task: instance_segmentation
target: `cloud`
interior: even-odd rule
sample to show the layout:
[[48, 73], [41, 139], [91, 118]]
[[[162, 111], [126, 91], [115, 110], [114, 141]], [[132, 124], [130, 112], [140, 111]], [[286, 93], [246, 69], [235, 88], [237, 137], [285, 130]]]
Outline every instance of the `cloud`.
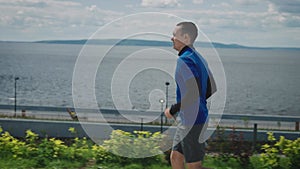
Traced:
[[300, 27], [300, 0], [287, 0], [283, 1], [279, 0], [270, 0], [270, 2], [268, 8], [268, 12], [274, 16], [277, 16], [277, 22], [287, 27], [294, 28]]
[[289, 13], [296, 14], [300, 14], [300, 0], [270, 0], [270, 2], [274, 4], [278, 9], [279, 12]]
[[[134, 12], [144, 12], [148, 10], [173, 14], [186, 19], [195, 21], [201, 30], [207, 33], [217, 41], [232, 42], [239, 43], [261, 41], [261, 43], [272, 43], [266, 41], [263, 37], [267, 36], [271, 40], [273, 35], [275, 40], [280, 36], [284, 37], [284, 35], [278, 35], [282, 32], [289, 38], [295, 38], [295, 36], [291, 36], [289, 32], [299, 33], [300, 21], [300, 0], [246, 0], [214, 1], [194, 0], [189, 2], [181, 0], [142, 0], [137, 4], [127, 1], [122, 4], [130, 3], [125, 8], [121, 4], [113, 5], [118, 1], [108, 1], [106, 2], [94, 1], [95, 4], [86, 1], [56, 0], [0, 0], [0, 25], [2, 33], [0, 36], [0, 40], [14, 38], [18, 40], [51, 39], [86, 38], [93, 33], [99, 28], [115, 19], [119, 18], [128, 14], [134, 14]], [[166, 21], [157, 21], [162, 18], [150, 18], [139, 22], [130, 22], [122, 25], [130, 24], [135, 26], [133, 28], [124, 26], [124, 29], [135, 29], [131, 31], [143, 30], [146, 26], [160, 30], [172, 29], [174, 24]]]
[[285, 25], [289, 27], [299, 28], [300, 26], [300, 16], [290, 16], [290, 17], [284, 20]]
[[[298, 4], [295, 2], [276, 0], [272, 0], [266, 1], [259, 3], [259, 0], [234, 0], [235, 3], [232, 3], [230, 7], [229, 4], [221, 3], [216, 4], [212, 3], [213, 8], [209, 8], [182, 10], [168, 10], [172, 13], [181, 17], [195, 20], [198, 22], [199, 26], [210, 32], [227, 30], [232, 31], [238, 30], [240, 31], [263, 32], [269, 32], [272, 30], [281, 30], [300, 27], [300, 16], [295, 13], [289, 13], [286, 11], [292, 12], [296, 12], [295, 8], [300, 8], [300, 0], [297, 0]], [[253, 4], [248, 8], [247, 4]], [[294, 5], [298, 7], [290, 7]], [[298, 10], [300, 14], [300, 9], [298, 9]], [[256, 2], [257, 4], [253, 3]]]
[[14, 0], [8, 1], [0, 0], [0, 26], [3, 33], [0, 35], [0, 39], [34, 40], [35, 39], [59, 39], [88, 38], [93, 32], [97, 31], [100, 27], [109, 22], [124, 15], [123, 13], [116, 11], [102, 9], [95, 5], [87, 5], [72, 1], [44, 0]]
[[17, 27], [33, 27], [37, 26], [42, 27], [47, 27], [51, 26], [62, 27], [78, 25], [82, 25], [89, 26], [93, 25], [96, 26], [100, 23], [104, 23], [121, 16], [121, 13], [107, 10], [100, 9], [96, 5], [86, 6], [76, 2], [68, 1], [61, 1], [51, 0], [47, 1], [37, 0], [14, 0], [5, 2], [2, 0], [0, 0], [0, 21], [1, 21], [0, 25], [10, 27], [10, 26]]
[[97, 6], [95, 5], [90, 5], [92, 6], [88, 6], [85, 8], [89, 11], [93, 12], [97, 10]]
[[[261, 30], [265, 27], [264, 26], [269, 24], [270, 27], [270, 25], [273, 21], [272, 22], [270, 17], [269, 19], [269, 14], [265, 12], [260, 13], [254, 12], [247, 12], [234, 10], [230, 11], [212, 10], [173, 10], [173, 14], [178, 15], [181, 17], [185, 18], [189, 18], [198, 22], [199, 26], [206, 29], [215, 29], [213, 30], [219, 29], [238, 30], [236, 29], [245, 30], [253, 29], [257, 30]], [[268, 17], [267, 20], [263, 21], [263, 18], [265, 18]]]
[[240, 5], [247, 5], [245, 6], [251, 5], [255, 5], [259, 4], [259, 1], [261, 0], [234, 0], [235, 2], [236, 3]]
[[[263, 47], [263, 44], [270, 44], [264, 46], [272, 46], [273, 44], [277, 46], [286, 46], [294, 43], [294, 47], [297, 41], [296, 39], [286, 44], [281, 42], [279, 37], [283, 38], [285, 33], [285, 39], [292, 39], [297, 31], [299, 34], [300, 20], [300, 16], [294, 13], [278, 12], [278, 6], [275, 4], [267, 1], [253, 5], [249, 8], [241, 4], [246, 3], [246, 1], [238, 3], [234, 3], [229, 7], [224, 9], [223, 5], [219, 3], [215, 6], [211, 5], [212, 8], [199, 7], [199, 9], [170, 9], [168, 12], [193, 21], [197, 23], [199, 29], [209, 36], [213, 41], [217, 41], [229, 43], [236, 43], [255, 46], [257, 40]], [[276, 42], [275, 43], [275, 39], [280, 41]], [[259, 9], [255, 7], [259, 5]], [[272, 35], [274, 39], [272, 42]], [[281, 35], [277, 34], [281, 32]]]
[[196, 4], [203, 4], [204, 2], [204, 0], [193, 0], [193, 3]]
[[178, 0], [142, 0], [141, 5], [141, 6], [146, 7], [156, 7], [160, 8], [175, 7], [180, 6], [180, 4]]
[[44, 8], [54, 6], [67, 6], [69, 7], [80, 6], [80, 3], [69, 1], [64, 1], [48, 0], [49, 1], [43, 0], [14, 0], [8, 1], [4, 0], [0, 0], [0, 4], [6, 6], [12, 6], [10, 5], [26, 7], [39, 8]]

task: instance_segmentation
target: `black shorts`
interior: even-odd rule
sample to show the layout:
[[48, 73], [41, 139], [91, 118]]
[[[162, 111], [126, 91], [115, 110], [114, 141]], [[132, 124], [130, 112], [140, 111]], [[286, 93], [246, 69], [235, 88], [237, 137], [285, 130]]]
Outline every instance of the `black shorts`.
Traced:
[[199, 139], [202, 131], [204, 128], [204, 124], [198, 124], [200, 125], [195, 125], [190, 127], [182, 126], [177, 127], [177, 129], [176, 133], [174, 137], [173, 146], [172, 151], [177, 151], [184, 155], [184, 156], [186, 163], [190, 163], [194, 162], [203, 161], [205, 154], [205, 143], [200, 143]]

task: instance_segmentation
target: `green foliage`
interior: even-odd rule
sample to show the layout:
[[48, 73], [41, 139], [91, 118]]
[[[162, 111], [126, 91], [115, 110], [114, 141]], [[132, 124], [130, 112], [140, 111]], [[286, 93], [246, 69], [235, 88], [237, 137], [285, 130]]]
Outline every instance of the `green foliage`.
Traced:
[[69, 132], [73, 134], [77, 134], [77, 132], [74, 127], [70, 127], [68, 130]]
[[[6, 169], [7, 168], [70, 168], [96, 168], [100, 167], [104, 169], [133, 168], [152, 169], [161, 168], [168, 169], [170, 168], [164, 159], [160, 147], [162, 140], [165, 137], [159, 133], [152, 133], [145, 131], [136, 131], [133, 133], [117, 130], [113, 131], [110, 138], [101, 145], [94, 144], [85, 138], [76, 138], [69, 140], [62, 140], [55, 138], [46, 138], [42, 139], [35, 133], [27, 129], [25, 138], [21, 140], [15, 138], [5, 131], [0, 126], [0, 168]], [[206, 156], [204, 163], [205, 166], [217, 169], [236, 169], [240, 168], [255, 169], [300, 169], [300, 137], [296, 140], [288, 140], [281, 136], [277, 142], [272, 133], [268, 133], [268, 144], [264, 144], [261, 148], [263, 152], [259, 155], [253, 155], [249, 158], [249, 154], [243, 154], [248, 153], [249, 145], [245, 144], [242, 137], [233, 131], [231, 135], [226, 139], [222, 134], [222, 130], [219, 129], [219, 138], [222, 142], [215, 141], [214, 144], [210, 143], [209, 146], [217, 147], [218, 154], [214, 157]], [[70, 128], [70, 132], [74, 134], [78, 133], [74, 128]], [[249, 160], [243, 162], [241, 161], [244, 157]], [[144, 157], [142, 158], [129, 158], [131, 157]], [[126, 157], [117, 155], [124, 155], [126, 152]]]
[[293, 141], [286, 139], [282, 136], [281, 136], [278, 142], [276, 142], [275, 146], [278, 147], [278, 148], [282, 153], [283, 154], [290, 160], [290, 165], [291, 169], [299, 169], [300, 167], [300, 138], [297, 138], [299, 139]]
[[36, 161], [32, 159], [19, 159], [8, 157], [10, 158], [0, 158], [0, 168], [3, 169], [26, 169], [33, 168], [33, 166], [36, 166]]
[[46, 138], [42, 140], [40, 144], [38, 144], [36, 151], [33, 153], [35, 154], [34, 159], [39, 162], [37, 163], [39, 164], [38, 167], [43, 167], [48, 165], [51, 161], [59, 159], [70, 159], [69, 157], [68, 148], [65, 144], [64, 146], [64, 142], [58, 139], [53, 138], [47, 139], [49, 138]]
[[250, 156], [250, 161], [251, 169], [264, 169], [264, 163], [260, 160], [260, 156], [256, 155], [251, 157]]
[[244, 140], [242, 133], [240, 133], [236, 132], [235, 128], [232, 129], [232, 131], [229, 136], [225, 136], [224, 129], [217, 127], [216, 134], [216, 139], [210, 142], [209, 145], [214, 148], [213, 152], [214, 151], [218, 152], [217, 156], [215, 156], [216, 161], [219, 161], [227, 163], [231, 163], [232, 159], [238, 163], [242, 166], [247, 167], [250, 162], [249, 160], [251, 155], [252, 155], [251, 146], [246, 142]]
[[74, 143], [68, 148], [71, 149], [74, 156], [71, 158], [75, 159], [80, 160], [84, 162], [89, 161], [87, 160], [93, 157], [93, 155], [92, 151], [90, 151], [92, 146], [91, 145], [84, 136], [83, 140], [76, 137], [74, 140]]
[[110, 160], [122, 164], [138, 163], [145, 164], [159, 162], [161, 162], [162, 158], [159, 154], [164, 154], [160, 149], [160, 143], [164, 137], [158, 132], [152, 134], [148, 131], [134, 131], [134, 133], [127, 132], [120, 130], [114, 130], [111, 135], [110, 139], [104, 141], [103, 148], [111, 152], [112, 153]]
[[271, 169], [280, 169], [284, 168], [295, 169], [299, 169], [300, 167], [300, 138], [297, 138], [299, 139], [293, 141], [286, 139], [285, 139], [282, 135], [278, 141], [277, 141], [273, 134], [274, 133], [268, 133], [268, 139], [270, 143], [262, 146], [262, 150], [265, 152], [261, 154], [260, 159], [264, 165], [263, 166], [264, 168]]
[[[21, 161], [28, 159], [32, 160], [31, 167], [48, 168], [52, 165], [61, 166], [62, 168], [72, 168], [70, 164], [65, 164], [69, 161], [76, 161], [77, 164], [73, 164], [77, 166], [80, 164], [85, 164], [90, 160], [94, 160], [97, 164], [102, 163], [117, 163], [123, 165], [135, 164], [139, 166], [143, 164], [162, 162], [162, 157], [156, 154], [162, 153], [159, 148], [159, 142], [163, 137], [158, 133], [151, 134], [153, 133], [142, 131], [135, 131], [134, 134], [118, 130], [112, 132], [111, 139], [105, 141], [103, 145], [92, 144], [90, 141], [85, 138], [80, 139], [77, 137], [72, 140], [67, 144], [62, 140], [54, 138], [48, 138], [40, 139], [38, 135], [30, 130], [26, 130], [26, 135], [24, 141], [22, 141], [12, 136], [7, 132], [3, 132], [1, 127], [0, 130], [1, 135], [0, 140], [0, 155], [1, 159], [12, 158]], [[123, 152], [123, 153], [132, 152], [127, 155], [134, 156], [132, 155], [143, 156], [146, 151], [151, 152], [153, 156], [142, 158], [131, 158], [118, 156], [118, 153]], [[70, 128], [69, 131], [74, 134], [78, 133], [74, 128]], [[68, 167], [64, 167], [64, 165], [70, 166]], [[12, 166], [7, 168], [13, 168]]]
[[92, 147], [93, 159], [97, 161], [95, 162], [99, 164], [102, 163], [108, 163], [115, 160], [113, 159], [116, 158], [113, 154], [108, 151], [101, 145], [93, 145]]
[[0, 139], [0, 156], [3, 158], [13, 158], [21, 160], [24, 159], [32, 159], [36, 161], [34, 168], [35, 167], [43, 167], [47, 166], [54, 161], [60, 164], [60, 160], [78, 161], [84, 163], [89, 159], [93, 158], [93, 152], [90, 150], [92, 149], [86, 138], [81, 139], [75, 138], [71, 145], [67, 145], [61, 140], [54, 138], [45, 138], [40, 141], [39, 136], [30, 130], [26, 131], [25, 141], [18, 140], [12, 136], [7, 132], [2, 133]]
[[219, 158], [220, 157], [215, 157], [209, 158], [211, 157], [206, 157], [204, 161], [204, 166], [209, 167], [216, 169], [238, 169], [243, 168], [245, 167], [240, 164], [238, 159], [233, 157], [227, 157], [229, 158], [225, 161]]
[[20, 141], [12, 136], [7, 132], [5, 132], [1, 134], [0, 141], [0, 152], [1, 152], [0, 156], [3, 158], [12, 156], [13, 158], [17, 158], [23, 156], [26, 151], [26, 149], [25, 142]]
[[139, 169], [143, 168], [142, 164], [130, 164], [126, 166], [125, 165], [124, 169]]

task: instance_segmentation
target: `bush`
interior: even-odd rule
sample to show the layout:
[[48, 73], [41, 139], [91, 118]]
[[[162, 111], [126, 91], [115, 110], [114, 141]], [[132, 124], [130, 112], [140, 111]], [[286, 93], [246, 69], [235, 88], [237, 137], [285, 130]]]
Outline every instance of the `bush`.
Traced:
[[162, 161], [162, 158], [160, 154], [164, 154], [160, 149], [159, 143], [162, 141], [163, 137], [159, 132], [153, 134], [147, 131], [134, 131], [134, 134], [120, 130], [114, 130], [111, 135], [111, 137], [109, 140], [105, 140], [103, 146], [107, 150], [115, 155], [111, 155], [111, 160], [124, 165], [126, 164], [135, 163], [145, 164], [145, 165]]
[[[15, 138], [0, 128], [0, 168], [68, 168], [79, 168], [90, 163], [93, 165], [95, 164], [110, 168], [142, 168], [147, 169], [164, 167], [168, 165], [163, 158], [163, 152], [159, 149], [164, 136], [159, 133], [152, 133], [145, 131], [136, 131], [132, 133], [119, 130], [112, 131], [110, 140], [105, 140], [102, 145], [93, 144], [85, 138], [80, 139], [78, 138], [63, 141], [55, 138], [48, 138], [40, 139], [39, 136], [30, 130], [26, 131], [25, 139], [21, 140]], [[215, 142], [208, 145], [220, 148], [219, 149], [217, 157], [206, 157], [204, 164], [216, 169], [221, 168], [230, 168], [269, 169], [300, 169], [300, 138], [294, 141], [286, 139], [282, 136], [277, 141], [272, 133], [268, 133], [268, 138], [269, 142], [261, 147], [263, 154], [249, 156], [249, 154], [243, 155], [249, 151], [249, 147], [244, 143], [241, 135], [237, 135], [234, 131], [234, 129], [227, 142], [221, 135], [223, 130], [220, 130], [220, 135], [219, 139], [223, 142]], [[243, 162], [248, 161], [246, 167], [242, 161], [243, 158], [250, 159]], [[76, 135], [76, 130], [69, 130]]]
[[[40, 140], [37, 134], [33, 133], [30, 129], [26, 131], [25, 141], [18, 140], [12, 136], [7, 132], [2, 133], [0, 139], [0, 158], [12, 158], [21, 160], [24, 159], [32, 159], [36, 161], [35, 165], [32, 167], [44, 167], [48, 165], [53, 162], [60, 163], [61, 159], [63, 161], [69, 160], [70, 161], [78, 161], [82, 163], [86, 162], [93, 157], [93, 152], [90, 150], [92, 149], [88, 142], [86, 138], [81, 139], [75, 138], [70, 146], [66, 145], [64, 141], [54, 138], [45, 138]], [[0, 129], [0, 133], [3, 132], [1, 127]]]
[[[30, 130], [26, 130], [26, 135], [24, 141], [19, 140], [10, 135], [8, 132], [4, 132], [0, 126], [0, 131], [1, 135], [0, 140], [0, 155], [1, 159], [13, 159], [21, 161], [28, 159], [33, 160], [29, 163], [34, 167], [42, 168], [53, 165], [60, 166], [64, 168], [69, 168], [63, 165], [71, 166], [72, 163], [68, 163], [68, 161], [74, 161], [78, 162], [73, 166], [83, 165], [92, 160], [99, 164], [112, 163], [116, 163], [122, 166], [130, 164], [135, 164], [130, 167], [134, 167], [159, 163], [160, 165], [163, 158], [162, 158], [159, 144], [163, 137], [163, 136], [158, 133], [152, 133], [144, 131], [135, 131], [134, 134], [120, 130], [116, 130], [111, 133], [111, 139], [104, 141], [103, 145], [92, 144], [90, 141], [85, 138], [80, 139], [77, 137], [72, 140], [69, 140], [67, 145], [63, 140], [52, 138], [48, 138], [40, 139], [39, 136]], [[117, 156], [120, 154], [118, 153], [127, 153], [128, 157]], [[70, 128], [69, 131], [74, 134], [77, 133], [74, 128]], [[143, 158], [128, 158], [130, 157], [145, 157]]]
[[0, 141], [0, 153], [1, 151], [0, 157], [5, 158], [5, 157], [9, 157], [11, 156], [15, 158], [22, 157], [27, 151], [25, 144], [25, 142], [20, 141], [9, 134], [8, 132], [5, 132], [1, 134]]
[[265, 152], [261, 154], [260, 159], [263, 163], [265, 168], [276, 169], [288, 168], [293, 169], [299, 169], [300, 167], [300, 138], [297, 138], [299, 139], [293, 141], [286, 139], [282, 136], [281, 135], [279, 141], [276, 142], [276, 138], [273, 135], [273, 133], [268, 133], [268, 139], [270, 143], [262, 146], [262, 150]]
[[229, 136], [226, 137], [224, 133], [224, 129], [223, 129], [218, 126], [216, 132], [216, 139], [209, 142], [209, 147], [213, 148], [213, 152], [214, 151], [218, 152], [217, 156], [215, 157], [216, 161], [220, 161], [228, 163], [232, 163], [232, 161], [236, 161], [239, 165], [246, 167], [250, 164], [250, 160], [249, 160], [252, 155], [252, 152], [251, 147], [248, 142], [245, 142], [242, 133], [240, 133], [236, 132], [235, 128], [232, 129], [232, 131]]
[[96, 163], [108, 163], [112, 161], [114, 161], [115, 158], [113, 154], [106, 150], [103, 146], [99, 145], [93, 145], [92, 147], [93, 159], [96, 160]]

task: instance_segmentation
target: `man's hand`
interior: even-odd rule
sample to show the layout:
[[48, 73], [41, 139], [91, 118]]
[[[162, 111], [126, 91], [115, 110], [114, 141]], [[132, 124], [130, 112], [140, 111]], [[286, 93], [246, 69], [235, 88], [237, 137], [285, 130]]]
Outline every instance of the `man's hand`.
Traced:
[[166, 108], [164, 112], [165, 116], [169, 119], [173, 118], [173, 117], [170, 112], [170, 108]]

